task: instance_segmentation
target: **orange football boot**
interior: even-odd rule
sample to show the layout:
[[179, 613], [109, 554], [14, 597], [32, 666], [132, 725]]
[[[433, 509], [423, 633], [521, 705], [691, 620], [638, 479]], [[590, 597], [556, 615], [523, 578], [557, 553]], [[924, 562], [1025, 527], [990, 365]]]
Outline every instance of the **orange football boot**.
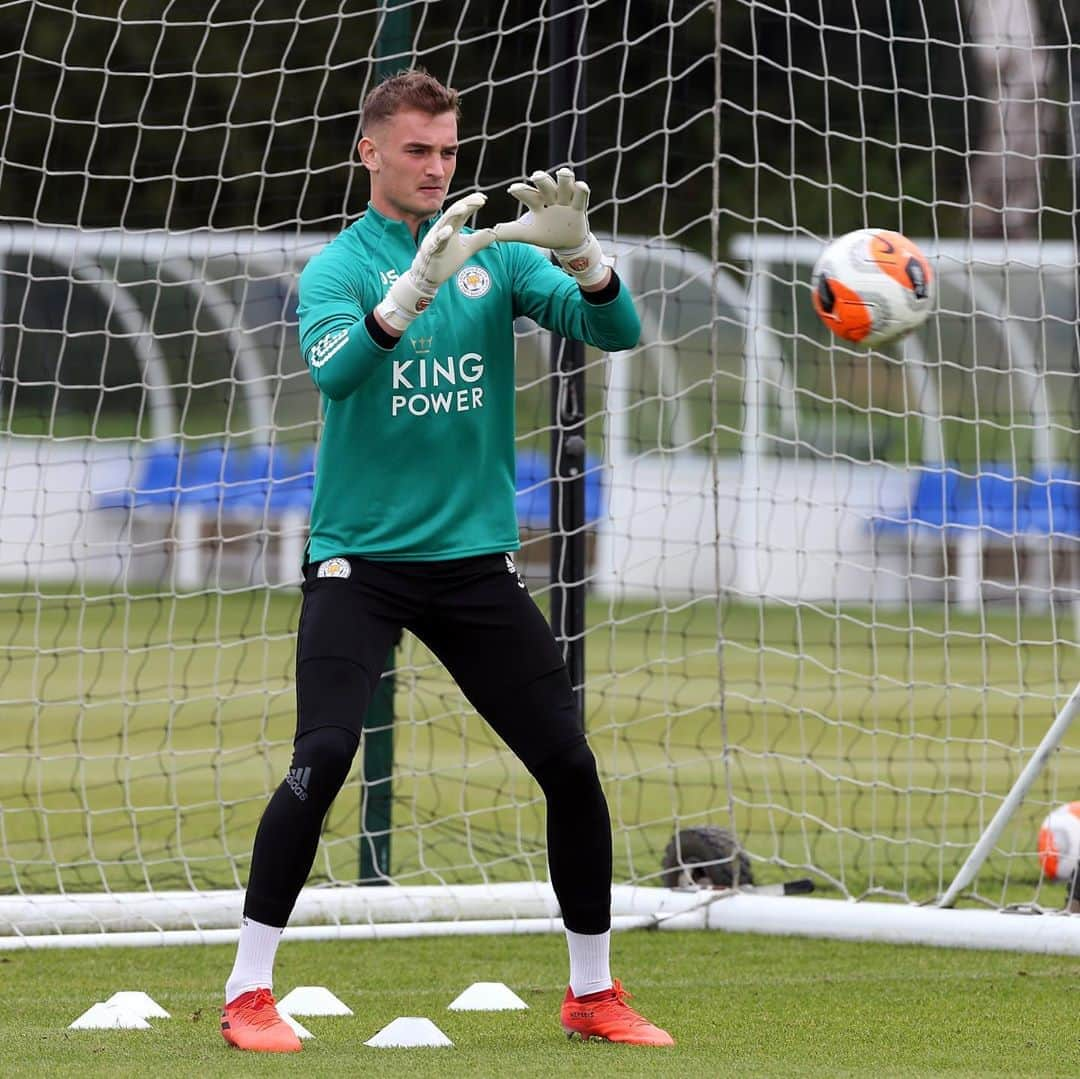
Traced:
[[294, 1052], [303, 1049], [300, 1040], [293, 1030], [281, 1017], [276, 1007], [274, 998], [269, 989], [260, 988], [242, 994], [223, 1007], [221, 1022], [221, 1031], [226, 1042], [240, 1049], [267, 1052]]
[[669, 1047], [674, 1045], [674, 1040], [668, 1033], [650, 1022], [626, 1004], [625, 999], [631, 996], [616, 979], [611, 990], [576, 998], [568, 987], [561, 1009], [561, 1025], [571, 1039], [576, 1034], [586, 1041], [593, 1038], [620, 1043]]

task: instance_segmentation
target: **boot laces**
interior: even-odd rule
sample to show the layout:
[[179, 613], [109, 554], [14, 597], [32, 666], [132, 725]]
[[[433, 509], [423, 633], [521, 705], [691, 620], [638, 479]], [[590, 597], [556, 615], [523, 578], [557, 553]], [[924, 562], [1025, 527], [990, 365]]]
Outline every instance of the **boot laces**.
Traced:
[[264, 987], [254, 991], [254, 996], [239, 1009], [243, 1014], [244, 1021], [260, 1029], [265, 1029], [281, 1021], [275, 1010], [275, 1001], [270, 991]]
[[635, 1025], [653, 1026], [648, 1019], [638, 1013], [626, 1003], [626, 999], [631, 999], [634, 995], [623, 988], [622, 984], [618, 979], [614, 979], [612, 990], [614, 997], [611, 1003], [623, 1010]]

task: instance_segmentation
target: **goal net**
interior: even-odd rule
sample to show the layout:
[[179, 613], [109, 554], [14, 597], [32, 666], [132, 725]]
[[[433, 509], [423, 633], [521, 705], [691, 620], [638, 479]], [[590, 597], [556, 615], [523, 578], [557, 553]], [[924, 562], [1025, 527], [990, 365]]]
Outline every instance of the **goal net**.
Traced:
[[[236, 927], [256, 822], [291, 760], [299, 565], [319, 432], [319, 400], [297, 349], [295, 277], [309, 256], [365, 208], [367, 184], [355, 154], [359, 102], [380, 73], [419, 63], [461, 92], [462, 144], [454, 192], [487, 191], [484, 224], [515, 213], [506, 186], [569, 155], [548, 143], [553, 85], [566, 79], [583, 88], [584, 170], [592, 187], [591, 223], [638, 302], [644, 328], [638, 348], [611, 356], [587, 350], [585, 720], [613, 813], [617, 925], [710, 925], [793, 932], [837, 899], [844, 924], [946, 899], [960, 911], [1061, 910], [1068, 885], [1045, 875], [1036, 851], [1039, 824], [1053, 806], [1080, 798], [1080, 742], [1069, 728], [1080, 669], [1080, 544], [1073, 76], [1066, 61], [1077, 31], [1050, 2], [795, 5], [774, 0], [607, 5], [274, 3], [9, 5], [0, 12], [6, 106], [0, 114], [0, 872], [0, 945], [228, 933]], [[433, 924], [526, 931], [554, 926], [540, 792], [419, 642], [403, 636], [351, 776], [331, 810], [295, 923], [317, 932], [429, 930]], [[899, 229], [922, 245], [936, 272], [937, 308], [923, 329], [896, 347], [873, 353], [831, 340], [810, 307], [809, 272], [826, 239], [865, 225]], [[519, 563], [540, 605], [550, 604], [552, 379], [547, 335], [524, 321], [517, 326]], [[552, 38], [573, 25], [572, 61], [552, 61]], [[778, 895], [794, 879], [812, 881], [813, 899]], [[1056, 922], [1059, 947], [1080, 947], [1066, 918]]]

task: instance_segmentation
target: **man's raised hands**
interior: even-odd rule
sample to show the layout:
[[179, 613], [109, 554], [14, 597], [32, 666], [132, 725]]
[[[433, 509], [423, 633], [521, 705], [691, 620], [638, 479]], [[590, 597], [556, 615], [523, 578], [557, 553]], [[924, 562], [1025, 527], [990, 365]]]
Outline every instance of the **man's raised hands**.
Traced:
[[561, 167], [553, 180], [546, 172], [537, 171], [530, 176], [531, 183], [514, 183], [507, 191], [524, 206], [526, 212], [515, 221], [497, 224], [493, 230], [498, 241], [525, 242], [550, 249], [564, 268], [586, 287], [602, 283], [608, 272], [599, 243], [589, 230], [587, 215], [590, 189], [584, 181], [576, 180], [571, 168]]

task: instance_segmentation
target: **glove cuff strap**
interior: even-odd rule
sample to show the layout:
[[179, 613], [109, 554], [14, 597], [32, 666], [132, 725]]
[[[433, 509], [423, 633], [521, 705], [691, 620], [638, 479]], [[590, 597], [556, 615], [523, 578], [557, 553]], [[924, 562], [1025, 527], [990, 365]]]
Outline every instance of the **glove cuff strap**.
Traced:
[[375, 308], [378, 315], [389, 325], [403, 334], [409, 326], [430, 304], [434, 296], [434, 291], [418, 287], [411, 273], [407, 272], [395, 281], [384, 298]]
[[607, 271], [600, 245], [591, 231], [582, 245], [572, 250], [555, 252], [557, 258], [565, 270], [575, 277], [579, 285], [587, 286], [597, 284], [602, 280]]

